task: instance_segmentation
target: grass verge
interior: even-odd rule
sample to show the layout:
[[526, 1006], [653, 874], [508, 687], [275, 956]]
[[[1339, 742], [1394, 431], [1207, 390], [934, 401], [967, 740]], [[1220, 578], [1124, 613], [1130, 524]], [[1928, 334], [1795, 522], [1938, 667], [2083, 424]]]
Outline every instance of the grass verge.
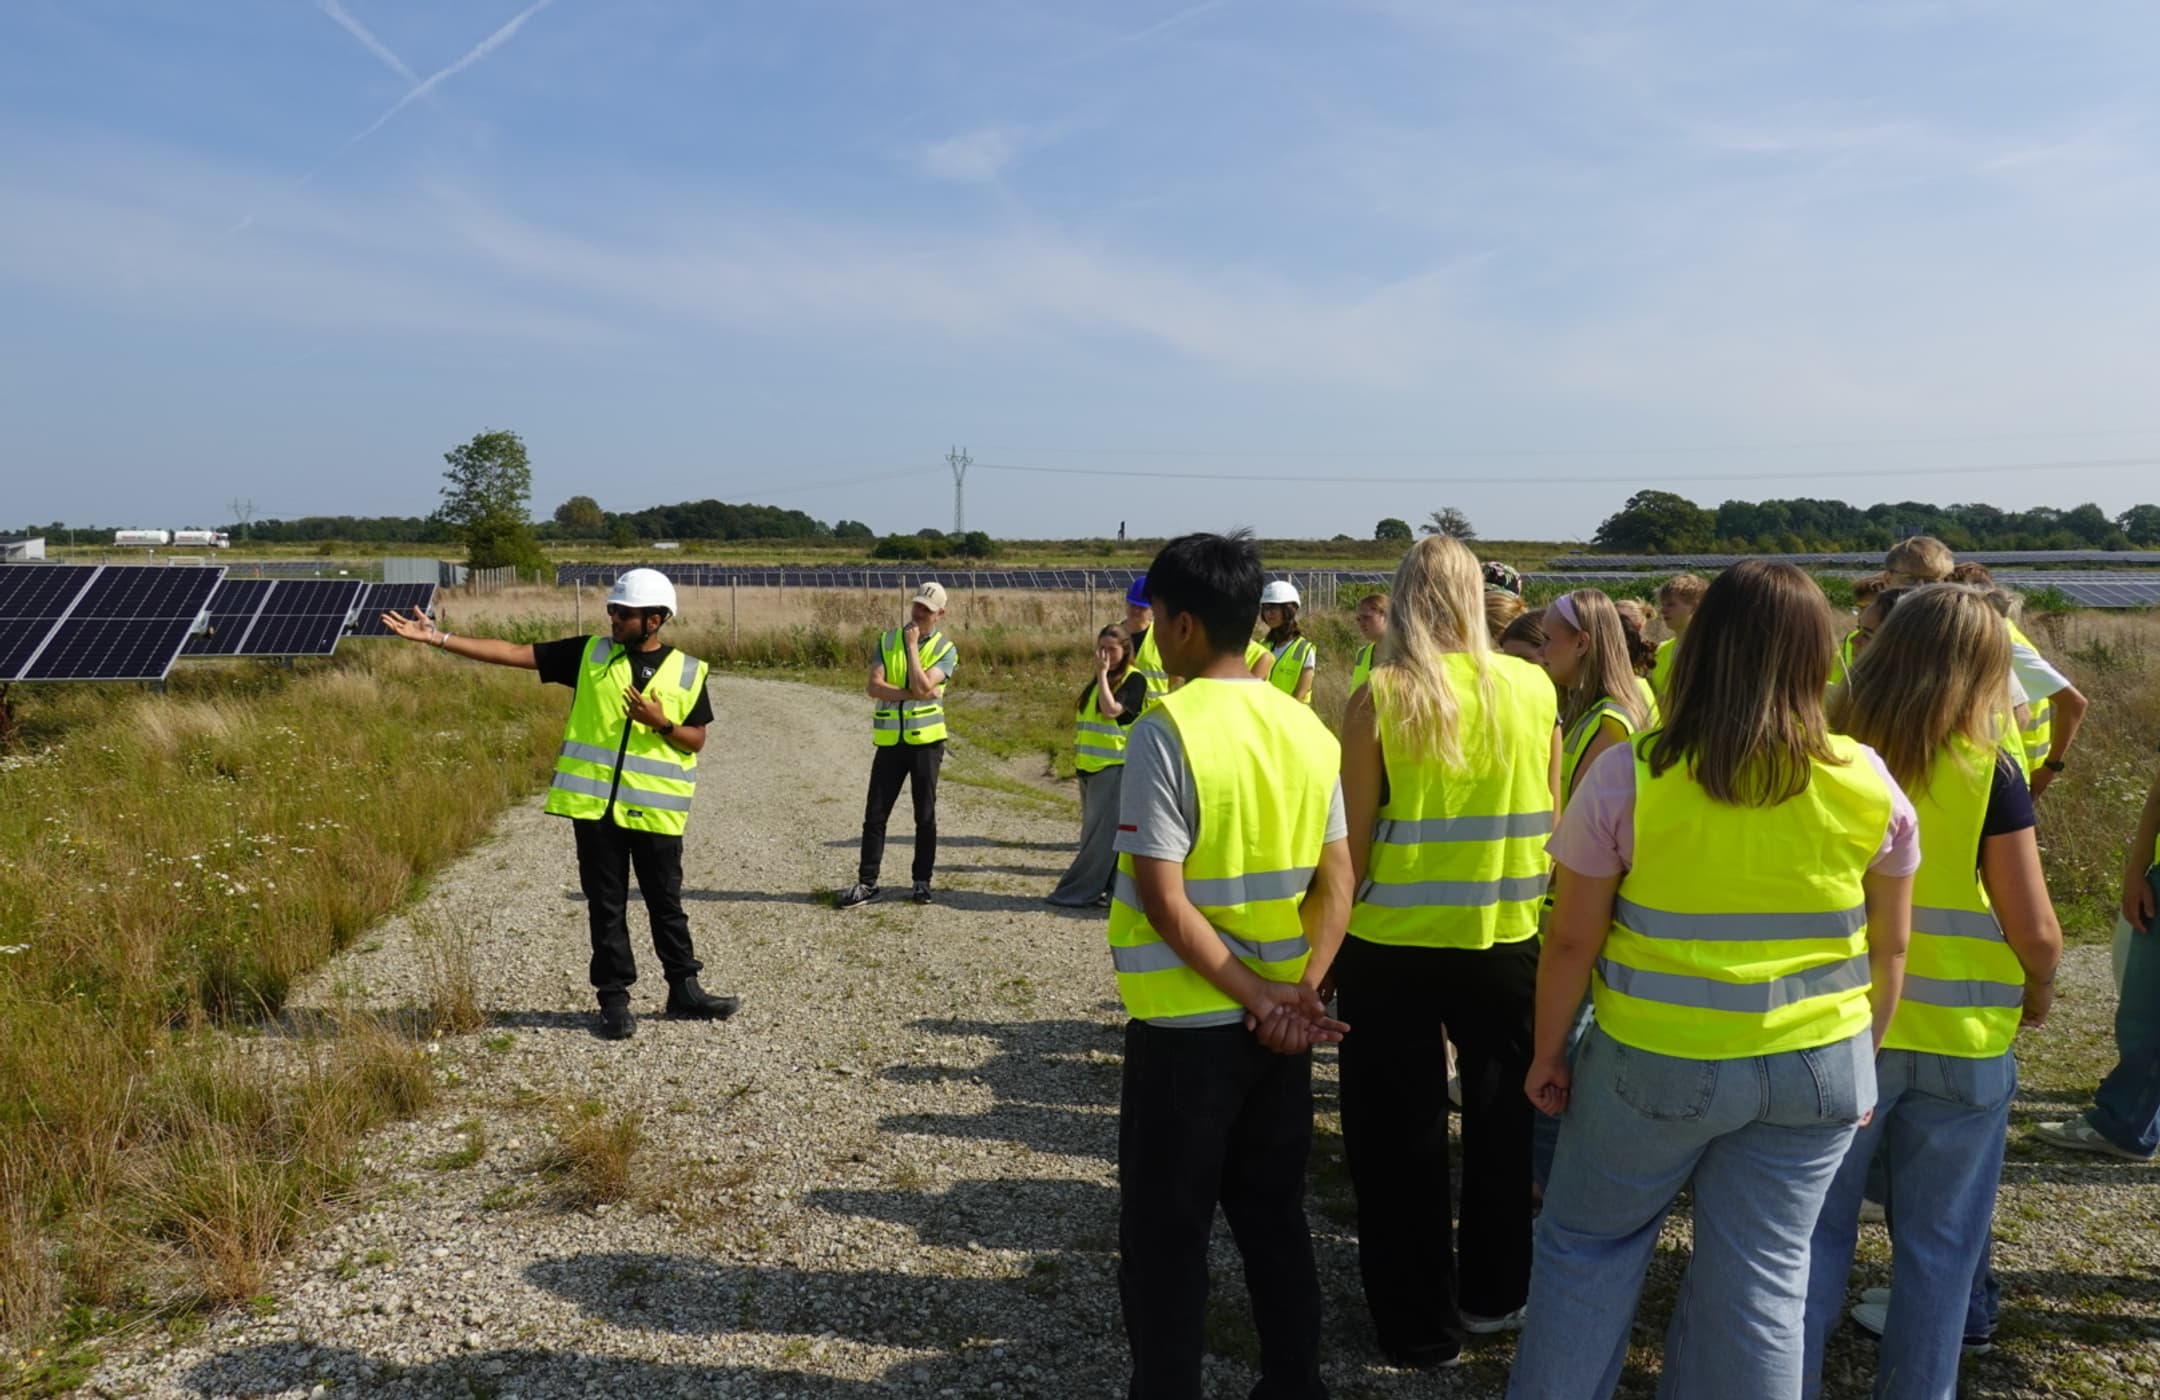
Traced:
[[[0, 759], [0, 1233], [0, 1380], [21, 1388], [52, 1384], [54, 1345], [69, 1354], [101, 1329], [149, 1312], [251, 1296], [272, 1259], [320, 1205], [348, 1187], [352, 1150], [365, 1130], [425, 1103], [434, 1083], [422, 1047], [387, 1023], [345, 1016], [308, 1039], [246, 1042], [218, 1032], [274, 1019], [296, 978], [406, 900], [431, 872], [478, 840], [507, 805], [539, 784], [558, 735], [563, 705], [523, 675], [456, 666], [412, 647], [357, 642], [332, 661], [290, 669], [229, 663], [183, 668], [163, 694], [84, 685], [15, 692], [20, 747]], [[426, 1019], [456, 1025], [471, 1020], [469, 966], [462, 991], [451, 977]]]

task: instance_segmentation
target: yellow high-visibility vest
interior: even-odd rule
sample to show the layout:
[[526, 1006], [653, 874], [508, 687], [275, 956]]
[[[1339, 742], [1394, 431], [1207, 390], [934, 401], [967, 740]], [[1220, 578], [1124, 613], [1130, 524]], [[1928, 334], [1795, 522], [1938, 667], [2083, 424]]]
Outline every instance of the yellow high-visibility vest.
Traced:
[[1814, 762], [1806, 791], [1772, 807], [1717, 804], [1679, 767], [1653, 778], [1645, 755], [1655, 736], [1635, 740], [1634, 866], [1621, 880], [1611, 927], [1595, 968], [1593, 996], [1598, 1024], [1617, 1041], [1652, 1052], [1697, 1060], [1742, 1058], [1831, 1045], [1864, 1031], [1871, 1023], [1864, 875], [1887, 834], [1892, 807], [1889, 787], [1855, 741], [1834, 734], [1829, 741], [1836, 762]]
[[[1092, 773], [1124, 764], [1128, 736], [1126, 726], [1104, 717], [1101, 712], [1097, 686], [1091, 684], [1077, 713], [1074, 762], [1077, 772]], [[1122, 675], [1113, 684], [1113, 690], [1124, 679]]]
[[1147, 694], [1142, 710], [1143, 716], [1157, 706], [1170, 691], [1170, 679], [1157, 646], [1155, 629], [1152, 625], [1136, 647], [1133, 667], [1146, 678]]
[[[2024, 762], [2028, 778], [2038, 771], [2048, 756], [2052, 740], [2052, 697], [2028, 697], [2028, 717], [2022, 728]], [[2038, 651], [2014, 621], [2006, 620], [2012, 640], [2034, 650]]]
[[[1300, 636], [1292, 639], [1276, 657], [1269, 679], [1278, 689], [1295, 698], [1300, 679], [1304, 673], [1306, 660], [1314, 654], [1315, 648], [1309, 639]], [[1302, 703], [1311, 704], [1309, 695]]]
[[1970, 1058], [1997, 1057], [2009, 1048], [2017, 1032], [2024, 995], [2024, 970], [2008, 945], [1977, 873], [1977, 855], [1990, 795], [1995, 753], [1958, 739], [1937, 758], [1927, 791], [1910, 793], [1919, 821], [1922, 860], [1913, 888], [1912, 931], [1901, 998], [1883, 1042], [1883, 1047]]
[[1673, 664], [1676, 657], [1678, 637], [1665, 639], [1657, 645], [1649, 679], [1654, 701], [1661, 706], [1668, 692]]
[[1354, 694], [1357, 689], [1368, 682], [1372, 668], [1377, 643], [1365, 643], [1357, 654], [1350, 680], [1350, 692]]
[[[942, 698], [878, 702], [873, 716], [873, 743], [880, 748], [903, 744], [917, 746], [938, 742], [948, 738]], [[901, 629], [891, 629], [882, 635], [880, 645], [886, 683], [902, 690], [908, 685], [907, 655]], [[924, 674], [943, 668], [949, 676], [956, 647], [940, 630], [918, 640], [918, 653]]]
[[[547, 813], [594, 821], [605, 815], [622, 828], [678, 836], [684, 832], [695, 791], [697, 755], [674, 748], [657, 730], [629, 721], [626, 691], [634, 683], [628, 652], [603, 636], [594, 636], [584, 652], [574, 698], [545, 805]], [[679, 651], [665, 660], [644, 686], [643, 695], [659, 704], [670, 723], [682, 724], [707, 686], [707, 664]]]
[[1563, 804], [1572, 796], [1580, 767], [1604, 720], [1609, 718], [1615, 721], [1623, 731], [1623, 738], [1631, 738], [1639, 731], [1624, 709], [1609, 698], [1601, 698], [1572, 725], [1563, 738], [1562, 751], [1561, 795]]
[[1533, 937], [1549, 871], [1544, 847], [1554, 828], [1548, 761], [1558, 699], [1543, 671], [1490, 658], [1499, 742], [1495, 749], [1476, 682], [1476, 664], [1468, 654], [1454, 653], [1441, 658], [1458, 705], [1464, 768], [1448, 770], [1432, 755], [1403, 752], [1394, 742], [1379, 688], [1371, 690], [1387, 779], [1387, 799], [1377, 814], [1368, 864], [1349, 922], [1349, 935], [1380, 944], [1480, 949]]
[[[1141, 721], [1174, 725], [1195, 785], [1199, 818], [1196, 841], [1183, 866], [1184, 892], [1234, 955], [1263, 979], [1290, 983], [1301, 977], [1310, 954], [1299, 912], [1319, 862], [1340, 765], [1340, 743], [1310, 709], [1290, 701], [1271, 686], [1196, 678], [1163, 700], [1160, 715]], [[1181, 960], [1149, 924], [1139, 901], [1131, 855], [1119, 854], [1108, 933], [1119, 993], [1133, 1018], [1180, 1025], [1239, 1024], [1244, 1010]]]

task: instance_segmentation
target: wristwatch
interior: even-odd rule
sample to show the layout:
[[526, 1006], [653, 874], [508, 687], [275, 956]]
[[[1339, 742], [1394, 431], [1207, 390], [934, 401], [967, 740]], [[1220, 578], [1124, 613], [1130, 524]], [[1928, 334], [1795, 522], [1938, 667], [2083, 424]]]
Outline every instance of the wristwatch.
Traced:
[[2047, 758], [2043, 760], [2042, 766], [2050, 771], [2058, 773], [2065, 771], [2066, 765], [2063, 761], [2052, 758]]
[[656, 732], [663, 736], [671, 734], [677, 726], [672, 722], [666, 722], [656, 727]]

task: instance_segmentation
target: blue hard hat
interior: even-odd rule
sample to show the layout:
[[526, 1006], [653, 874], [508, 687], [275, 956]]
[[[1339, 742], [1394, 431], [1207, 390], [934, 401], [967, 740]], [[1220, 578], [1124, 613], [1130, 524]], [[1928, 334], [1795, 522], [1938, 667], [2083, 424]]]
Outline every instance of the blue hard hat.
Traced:
[[1144, 573], [1133, 580], [1126, 596], [1126, 601], [1129, 606], [1140, 607], [1150, 607], [1149, 599], [1146, 590], [1147, 579]]

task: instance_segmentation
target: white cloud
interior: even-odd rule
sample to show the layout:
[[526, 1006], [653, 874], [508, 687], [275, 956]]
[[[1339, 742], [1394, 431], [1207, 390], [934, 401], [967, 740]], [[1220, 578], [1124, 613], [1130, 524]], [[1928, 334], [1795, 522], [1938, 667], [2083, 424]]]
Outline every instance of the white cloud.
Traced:
[[990, 126], [963, 133], [926, 146], [916, 153], [916, 162], [921, 172], [932, 178], [965, 183], [984, 183], [997, 180], [1021, 151], [1023, 141], [1020, 133], [1011, 127]]

